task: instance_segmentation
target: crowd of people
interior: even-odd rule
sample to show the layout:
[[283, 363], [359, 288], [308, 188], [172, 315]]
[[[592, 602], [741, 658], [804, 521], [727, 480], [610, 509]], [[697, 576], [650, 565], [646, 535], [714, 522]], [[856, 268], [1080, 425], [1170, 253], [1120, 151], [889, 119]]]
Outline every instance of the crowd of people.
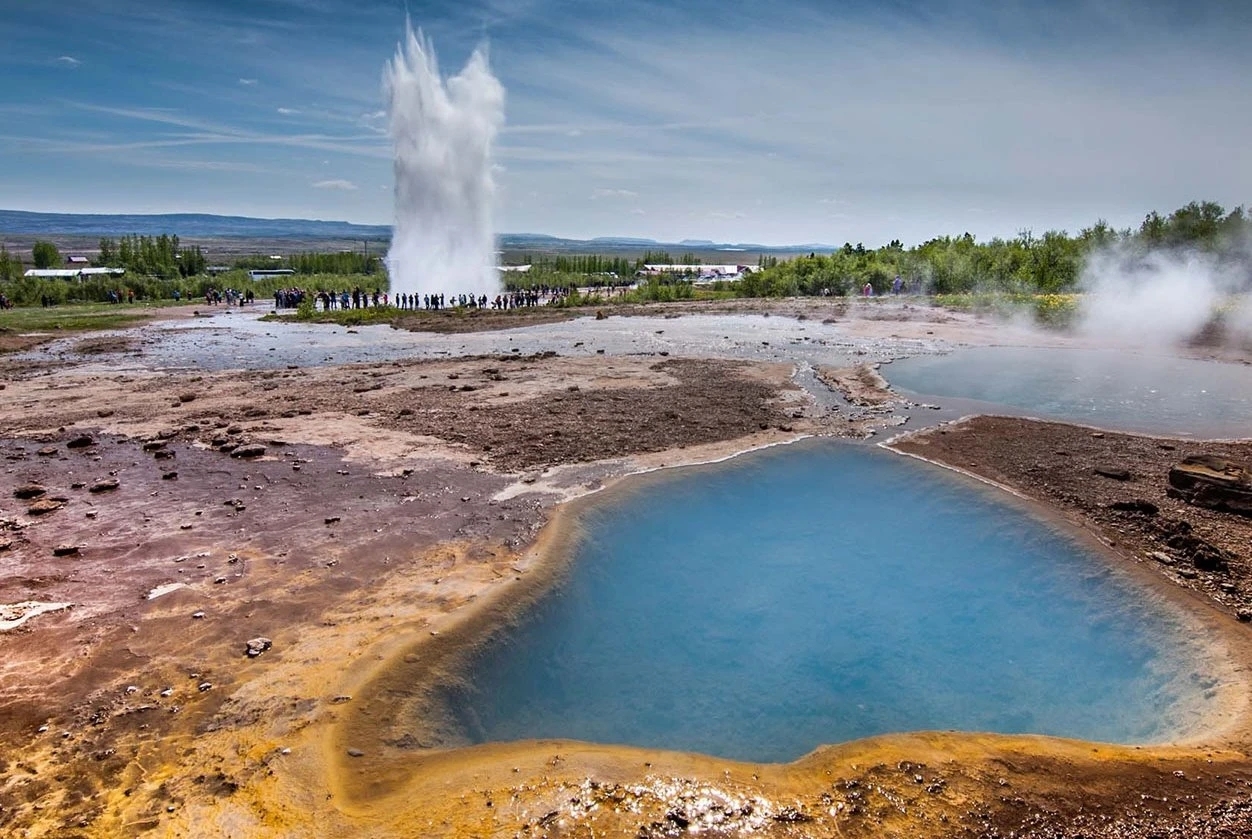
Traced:
[[[220, 290], [211, 288], [205, 292], [205, 303], [212, 306], [220, 305], [235, 306], [254, 303], [255, 297], [252, 290], [240, 291], [229, 288]], [[178, 299], [179, 295], [176, 290], [174, 299]]]
[[451, 308], [505, 310], [559, 304], [574, 290], [569, 288], [541, 286], [533, 288], [507, 291], [490, 298], [485, 294], [429, 294], [401, 293], [391, 295], [377, 288], [371, 292], [356, 288], [352, 290], [309, 292], [296, 287], [276, 290], [274, 294], [275, 309], [297, 309], [310, 295], [317, 309], [324, 311], [357, 309], [390, 306], [403, 310], [439, 311]]

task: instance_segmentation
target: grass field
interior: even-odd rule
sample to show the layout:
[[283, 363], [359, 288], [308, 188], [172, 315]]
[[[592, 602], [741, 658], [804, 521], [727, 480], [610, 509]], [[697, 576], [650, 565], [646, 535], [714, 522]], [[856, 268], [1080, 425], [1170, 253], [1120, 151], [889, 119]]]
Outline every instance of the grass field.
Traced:
[[17, 351], [31, 347], [67, 332], [79, 333], [130, 327], [148, 320], [152, 314], [144, 309], [164, 308], [166, 306], [122, 306], [114, 304], [78, 304], [49, 307], [23, 307], [0, 311], [0, 353]]

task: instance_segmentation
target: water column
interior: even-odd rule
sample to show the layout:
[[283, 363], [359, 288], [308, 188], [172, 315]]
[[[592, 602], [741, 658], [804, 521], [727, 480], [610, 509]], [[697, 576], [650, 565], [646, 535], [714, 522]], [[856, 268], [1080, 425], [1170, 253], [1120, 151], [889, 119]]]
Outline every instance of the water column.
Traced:
[[493, 155], [493, 142], [503, 122], [504, 89], [492, 73], [484, 49], [476, 49], [460, 74], [442, 79], [432, 46], [422, 33], [409, 27], [404, 41], [384, 70], [384, 93], [388, 103], [389, 125], [395, 156], [395, 222], [391, 247], [386, 258], [393, 293], [432, 294], [469, 294], [494, 296], [501, 288], [495, 262]]

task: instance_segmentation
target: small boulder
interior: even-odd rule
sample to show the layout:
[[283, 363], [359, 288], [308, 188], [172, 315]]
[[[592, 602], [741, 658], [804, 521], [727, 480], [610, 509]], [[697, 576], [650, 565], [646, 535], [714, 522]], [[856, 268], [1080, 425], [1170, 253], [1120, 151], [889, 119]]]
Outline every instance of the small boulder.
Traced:
[[153, 452], [165, 449], [167, 445], [167, 441], [163, 440], [156, 440], [143, 443], [142, 450], [146, 452]]
[[53, 548], [53, 555], [56, 557], [78, 556], [80, 552], [80, 546], [74, 545], [59, 545]]
[[263, 456], [266, 452], [266, 446], [255, 443], [238, 446], [231, 452], [231, 456], [235, 458], [255, 458]]
[[119, 487], [120, 483], [116, 478], [107, 478], [93, 483], [89, 488], [89, 492], [94, 493], [101, 493], [115, 490]]
[[27, 500], [44, 495], [47, 491], [44, 487], [37, 484], [26, 484], [16, 488], [13, 493], [14, 497], [23, 500]]
[[63, 502], [49, 498], [42, 498], [35, 501], [28, 509], [28, 513], [33, 516], [41, 516], [55, 511], [59, 509], [63, 506]]
[[261, 655], [272, 647], [272, 643], [271, 639], [264, 637], [257, 637], [246, 642], [246, 655], [251, 658], [254, 658]]
[[1093, 468], [1095, 474], [1118, 481], [1129, 481], [1132, 477], [1130, 471], [1124, 468], [1099, 465]]
[[67, 448], [72, 449], [77, 449], [86, 448], [94, 445], [94, 439], [88, 435], [80, 435], [66, 443]]
[[1181, 499], [1193, 505], [1216, 510], [1252, 516], [1252, 470], [1246, 465], [1211, 455], [1188, 456], [1171, 468], [1168, 478], [1169, 483], [1168, 494]]
[[1109, 508], [1117, 511], [1132, 512], [1138, 513], [1149, 516], [1156, 516], [1159, 512], [1159, 507], [1155, 504], [1149, 501], [1142, 499], [1136, 499], [1127, 501], [1117, 501], [1109, 504]]

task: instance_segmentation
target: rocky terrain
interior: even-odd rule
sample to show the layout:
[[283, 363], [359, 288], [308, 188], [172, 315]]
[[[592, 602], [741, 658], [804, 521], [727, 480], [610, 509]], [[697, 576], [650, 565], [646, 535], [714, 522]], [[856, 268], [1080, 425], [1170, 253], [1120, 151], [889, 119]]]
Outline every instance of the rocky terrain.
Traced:
[[[440, 651], [544, 586], [565, 503], [638, 470], [711, 459], [808, 434], [854, 437], [901, 423], [904, 406], [869, 366], [817, 372], [852, 403], [848, 410], [826, 408], [796, 384], [793, 365], [651, 354], [560, 356], [550, 352], [224, 372], [83, 369], [143, 344], [143, 329], [86, 343], [89, 351], [40, 362], [0, 361], [0, 836], [569, 836], [1092, 837], [1252, 836], [1252, 772], [1246, 724], [1235, 725], [1207, 742], [1151, 749], [974, 734], [902, 734], [824, 748], [792, 764], [758, 766], [688, 755], [565, 742], [508, 744], [445, 752], [422, 749], [395, 711], [414, 704], [412, 675], [440, 667]], [[1169, 472], [1187, 456], [1202, 454], [1247, 463], [1250, 444], [1197, 444], [1020, 420], [981, 418], [896, 442], [894, 446], [996, 481], [1067, 515], [1165, 587], [1192, 592], [1221, 611], [1217, 633], [1247, 632], [1237, 618], [1252, 602], [1249, 519], [1170, 495]], [[850, 335], [969, 337], [982, 327], [969, 318], [923, 307], [846, 309], [826, 301], [784, 301], [747, 308], [732, 301], [716, 309], [837, 321]]]

